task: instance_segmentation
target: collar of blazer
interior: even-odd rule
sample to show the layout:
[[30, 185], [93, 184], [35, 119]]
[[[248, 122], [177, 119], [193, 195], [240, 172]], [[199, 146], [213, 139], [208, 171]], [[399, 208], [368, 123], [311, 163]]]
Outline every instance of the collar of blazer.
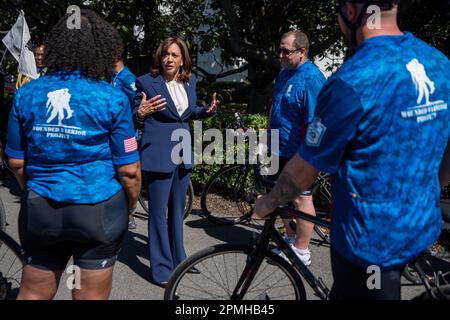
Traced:
[[[153, 88], [156, 94], [160, 94], [166, 98], [167, 105], [167, 109], [177, 117], [179, 118], [180, 116], [177, 110], [174, 102], [171, 97], [166, 85], [165, 80], [162, 75], [157, 75], [159, 76], [153, 78]], [[183, 118], [191, 113], [190, 109], [196, 106], [196, 99], [195, 86], [192, 85], [192, 81], [195, 81], [192, 76], [189, 82], [184, 82], [184, 87], [186, 91], [188, 98], [188, 107], [183, 114], [182, 117]]]

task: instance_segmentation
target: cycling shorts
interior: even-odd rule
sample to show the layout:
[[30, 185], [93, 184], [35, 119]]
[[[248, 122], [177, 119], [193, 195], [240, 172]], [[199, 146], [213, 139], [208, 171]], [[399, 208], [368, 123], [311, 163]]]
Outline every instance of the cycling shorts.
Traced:
[[63, 270], [72, 256], [74, 264], [83, 269], [104, 269], [114, 265], [125, 235], [127, 231], [128, 219], [128, 206], [126, 196], [122, 188], [118, 193], [106, 201], [95, 204], [75, 204], [61, 203], [41, 197], [31, 190], [27, 191], [22, 199], [21, 211], [19, 215], [19, 235], [22, 246], [25, 252], [25, 264], [44, 270]]
[[388, 270], [381, 270], [376, 268], [376, 266], [370, 266], [373, 268], [363, 268], [353, 264], [337, 252], [335, 248], [331, 247], [331, 263], [334, 282], [330, 294], [330, 300], [401, 300], [401, 276], [405, 266], [400, 267]]
[[[271, 179], [273, 181], [277, 181], [282, 171], [286, 165], [290, 158], [282, 157], [278, 157], [279, 161], [279, 169], [276, 174], [267, 176], [267, 178]], [[309, 189], [301, 193], [301, 196], [312, 196], [312, 191], [311, 186]]]

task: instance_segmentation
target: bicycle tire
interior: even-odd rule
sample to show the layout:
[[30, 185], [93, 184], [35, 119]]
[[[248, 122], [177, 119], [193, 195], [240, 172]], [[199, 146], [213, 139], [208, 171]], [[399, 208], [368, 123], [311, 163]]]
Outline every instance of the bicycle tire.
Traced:
[[6, 227], [6, 212], [3, 203], [2, 199], [0, 197], [0, 231], [5, 231]]
[[[164, 296], [165, 300], [179, 300], [190, 299], [203, 300], [212, 299], [216, 300], [229, 299], [241, 274], [251, 252], [252, 246], [228, 244], [221, 244], [204, 249], [187, 258], [175, 269], [167, 285]], [[291, 264], [281, 257], [267, 250], [264, 260], [251, 284], [247, 291], [246, 299], [262, 299], [303, 300], [307, 298], [303, 282], [298, 273]], [[193, 267], [197, 268], [201, 273], [195, 274], [187, 272]], [[279, 293], [282, 296], [274, 296]], [[234, 262], [236, 266], [231, 266]], [[277, 286], [268, 286], [272, 284]]]
[[330, 243], [330, 237], [329, 230], [325, 228], [318, 225], [314, 225], [314, 230], [319, 237], [326, 243]]
[[426, 291], [419, 295], [419, 296], [415, 297], [415, 300], [444, 300], [449, 301], [450, 299], [450, 284], [446, 284], [438, 287], [435, 287], [431, 289], [431, 293]]
[[0, 230], [0, 300], [14, 300], [19, 290], [21, 280], [23, 264], [23, 252], [19, 244], [4, 232]]
[[185, 206], [184, 219], [185, 219], [189, 216], [192, 211], [193, 206], [194, 194], [194, 190], [192, 182], [190, 180], [189, 184], [186, 197], [186, 202]]
[[331, 192], [331, 175], [321, 172], [320, 171], [311, 192], [312, 194], [314, 206], [316, 211], [316, 215], [322, 218], [326, 218], [330, 216], [331, 212], [332, 193]]
[[[138, 197], [138, 200], [140, 204], [146, 213], [149, 214], [149, 207], [147, 189], [147, 184], [143, 173], [142, 176], [142, 187], [140, 193]], [[191, 181], [190, 180], [186, 196], [186, 201], [184, 215], [184, 219], [186, 219], [190, 214], [193, 208], [194, 192], [193, 186]]]
[[407, 264], [402, 274], [403, 277], [411, 283], [414, 284], [421, 284], [422, 282], [422, 281], [419, 275], [415, 270], [415, 269], [408, 264]]
[[[249, 219], [246, 214], [250, 211], [251, 207], [249, 199], [253, 182], [252, 173], [253, 169], [248, 165], [238, 165], [228, 165], [223, 167], [212, 175], [206, 184], [201, 195], [201, 208], [206, 218], [212, 222], [221, 225], [233, 225]], [[213, 204], [220, 204], [220, 208], [216, 205], [213, 209]]]

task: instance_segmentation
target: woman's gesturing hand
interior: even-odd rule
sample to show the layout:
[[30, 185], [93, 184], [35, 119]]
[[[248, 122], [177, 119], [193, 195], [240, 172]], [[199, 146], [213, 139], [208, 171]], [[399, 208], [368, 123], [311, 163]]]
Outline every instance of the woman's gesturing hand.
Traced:
[[220, 105], [220, 101], [218, 100], [217, 99], [217, 94], [215, 91], [212, 96], [211, 104], [210, 105], [206, 112], [209, 113], [211, 113], [216, 112], [216, 111]]
[[165, 109], [167, 103], [165, 98], [161, 98], [161, 94], [154, 97], [147, 101], [147, 97], [145, 93], [142, 93], [143, 97], [140, 105], [137, 111], [137, 114], [140, 119], [143, 119], [148, 116], [156, 112], [157, 112], [161, 111]]

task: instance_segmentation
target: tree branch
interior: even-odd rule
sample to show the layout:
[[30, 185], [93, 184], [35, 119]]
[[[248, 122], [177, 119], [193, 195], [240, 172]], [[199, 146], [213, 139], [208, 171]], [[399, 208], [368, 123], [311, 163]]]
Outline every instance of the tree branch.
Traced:
[[317, 55], [322, 53], [339, 40], [341, 36], [339, 30], [338, 30], [328, 38], [324, 41], [318, 44], [316, 44], [310, 48], [309, 57], [313, 58]]
[[247, 70], [248, 69], [248, 65], [245, 65], [237, 69], [233, 69], [217, 74], [210, 73], [208, 72], [204, 69], [198, 66], [196, 66], [196, 70], [200, 71], [208, 81], [213, 82], [217, 79], [223, 78], [233, 74], [240, 73]]
[[236, 55], [242, 57], [241, 36], [240, 38], [239, 25], [238, 20], [235, 12], [232, 7], [231, 0], [221, 0], [221, 6], [224, 12], [224, 16], [230, 29], [230, 43], [232, 52]]

